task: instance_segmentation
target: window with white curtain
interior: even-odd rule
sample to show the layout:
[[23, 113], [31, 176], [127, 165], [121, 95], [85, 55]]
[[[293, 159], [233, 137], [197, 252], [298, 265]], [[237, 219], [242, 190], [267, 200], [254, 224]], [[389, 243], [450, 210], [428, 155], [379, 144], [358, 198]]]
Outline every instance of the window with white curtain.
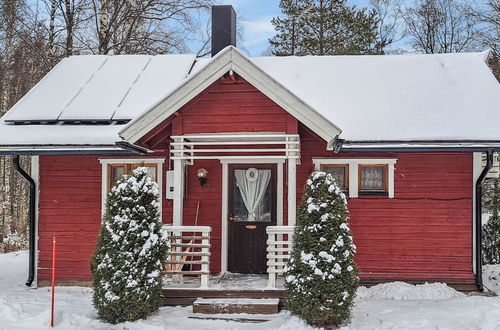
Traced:
[[315, 166], [315, 170], [322, 170], [331, 174], [341, 189], [351, 198], [357, 198], [361, 195], [382, 195], [390, 198], [394, 198], [394, 188], [395, 166], [398, 159], [392, 158], [314, 158], [313, 162]]

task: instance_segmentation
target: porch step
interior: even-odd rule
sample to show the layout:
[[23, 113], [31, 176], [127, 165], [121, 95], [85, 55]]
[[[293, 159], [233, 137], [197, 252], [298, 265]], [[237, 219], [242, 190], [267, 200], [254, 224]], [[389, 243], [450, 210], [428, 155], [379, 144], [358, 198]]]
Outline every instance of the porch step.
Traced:
[[193, 313], [210, 314], [231, 314], [235, 313], [258, 314], [275, 314], [279, 312], [279, 299], [260, 299], [238, 298], [217, 298], [213, 299], [199, 298], [193, 302]]
[[203, 314], [199, 314], [199, 316], [188, 316], [189, 319], [206, 320], [217, 320], [230, 322], [247, 323], [262, 323], [267, 322], [272, 320], [268, 318], [243, 317], [233, 316], [229, 314], [225, 316], [222, 315], [214, 316], [210, 314], [205, 315]]

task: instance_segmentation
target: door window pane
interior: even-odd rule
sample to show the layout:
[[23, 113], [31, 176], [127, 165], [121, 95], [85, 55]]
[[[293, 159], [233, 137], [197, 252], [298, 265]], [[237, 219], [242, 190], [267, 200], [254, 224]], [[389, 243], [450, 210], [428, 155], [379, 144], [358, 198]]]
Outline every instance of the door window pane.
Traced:
[[233, 209], [233, 217], [235, 221], [271, 221], [272, 200], [271, 199], [271, 170], [267, 169], [245, 168], [247, 169], [238, 169], [234, 170], [234, 183], [232, 191]]

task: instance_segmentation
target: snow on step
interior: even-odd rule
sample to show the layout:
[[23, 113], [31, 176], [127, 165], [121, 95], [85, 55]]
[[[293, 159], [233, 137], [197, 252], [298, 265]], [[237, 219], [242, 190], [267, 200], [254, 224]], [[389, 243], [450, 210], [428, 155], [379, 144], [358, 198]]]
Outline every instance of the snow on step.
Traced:
[[193, 304], [193, 313], [213, 314], [236, 313], [259, 314], [273, 314], [279, 312], [279, 299], [261, 299], [239, 298], [216, 298], [212, 299], [202, 298], [198, 298]]

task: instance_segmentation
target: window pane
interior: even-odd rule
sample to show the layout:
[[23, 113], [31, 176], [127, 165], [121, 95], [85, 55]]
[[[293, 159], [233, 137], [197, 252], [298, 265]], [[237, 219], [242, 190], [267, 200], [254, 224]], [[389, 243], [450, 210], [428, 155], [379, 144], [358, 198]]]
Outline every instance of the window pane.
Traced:
[[[154, 180], [152, 181], [157, 181], [156, 168], [156, 166], [150, 165], [142, 165], [142, 166], [147, 168], [148, 176], [149, 176]], [[130, 165], [131, 171], [139, 167], [141, 167], [141, 164], [139, 163], [135, 164], [132, 164]]]
[[114, 186], [117, 181], [125, 174], [125, 167], [123, 166], [112, 166], [111, 168], [111, 172], [112, 180], [111, 185]]
[[385, 190], [384, 183], [384, 167], [380, 166], [375, 167], [369, 166], [363, 166], [361, 169], [361, 190], [374, 190], [381, 191]]
[[331, 174], [337, 183], [341, 188], [346, 188], [345, 179], [345, 167], [340, 167], [336, 166], [336, 167], [331, 166], [329, 167], [325, 167], [323, 170], [327, 173]]
[[152, 166], [144, 166], [147, 167], [148, 173], [148, 177], [149, 175], [152, 179], [152, 180], [156, 182], [157, 181], [156, 176], [156, 167]]

